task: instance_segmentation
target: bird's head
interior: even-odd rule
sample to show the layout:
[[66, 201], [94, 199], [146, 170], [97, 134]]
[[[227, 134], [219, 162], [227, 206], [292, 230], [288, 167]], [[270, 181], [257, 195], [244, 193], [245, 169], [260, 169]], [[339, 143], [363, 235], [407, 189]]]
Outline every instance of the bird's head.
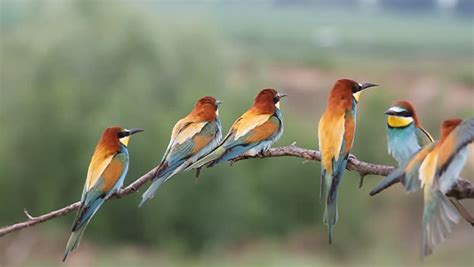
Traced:
[[441, 142], [447, 138], [452, 131], [462, 123], [462, 119], [458, 118], [451, 118], [453, 119], [446, 120], [442, 122], [441, 129], [441, 133], [440, 140]]
[[418, 128], [419, 124], [418, 119], [415, 111], [413, 107], [410, 102], [406, 101], [398, 101], [391, 106], [385, 113], [387, 115], [387, 123], [389, 127], [394, 128], [404, 128], [414, 123]]
[[255, 99], [254, 103], [254, 107], [255, 107], [260, 111], [264, 113], [274, 113], [275, 109], [276, 108], [280, 109], [280, 102], [281, 98], [288, 96], [286, 94], [282, 94], [278, 92], [274, 89], [268, 88], [269, 89], [264, 89], [258, 93], [258, 94]]
[[336, 102], [342, 104], [345, 106], [352, 106], [352, 101], [354, 100], [358, 102], [360, 97], [360, 93], [364, 90], [372, 87], [379, 86], [371, 83], [359, 83], [355, 81], [348, 79], [341, 79], [337, 81], [334, 85], [330, 95], [330, 101], [338, 101]]
[[198, 100], [195, 105], [193, 112], [200, 118], [203, 120], [209, 121], [213, 121], [219, 114], [218, 106], [219, 108], [219, 106], [222, 102], [210, 96], [205, 96]]
[[141, 132], [144, 130], [142, 129], [137, 128], [133, 129], [127, 129], [119, 127], [110, 127], [105, 130], [102, 136], [102, 142], [100, 142], [106, 145], [112, 146], [116, 146], [118, 147], [120, 143], [126, 147], [128, 144], [130, 136], [136, 133]]

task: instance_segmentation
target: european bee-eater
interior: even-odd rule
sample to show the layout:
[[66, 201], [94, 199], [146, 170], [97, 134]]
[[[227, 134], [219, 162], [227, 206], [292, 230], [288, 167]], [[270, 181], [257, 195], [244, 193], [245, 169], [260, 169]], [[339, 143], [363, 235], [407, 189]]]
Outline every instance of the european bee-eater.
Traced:
[[88, 168], [87, 178], [84, 187], [81, 199], [81, 204], [72, 227], [72, 233], [68, 241], [63, 261], [65, 261], [69, 253], [78, 247], [82, 236], [89, 222], [107, 198], [119, 190], [122, 186], [128, 170], [129, 162], [129, 156], [127, 148], [130, 136], [136, 133], [143, 131], [143, 129], [126, 129], [118, 127], [113, 127], [105, 129], [97, 145]]
[[221, 102], [210, 96], [207, 96], [200, 99], [195, 105], [194, 109], [186, 116], [177, 122], [172, 131], [170, 142], [161, 162], [152, 180], [152, 184], [142, 196], [142, 200], [139, 206], [152, 197], [161, 184], [169, 179], [173, 176], [212, 151], [218, 145], [222, 138], [221, 123], [219, 117], [218, 107]]
[[324, 182], [326, 185], [326, 203], [323, 222], [328, 225], [329, 244], [332, 242], [332, 235], [333, 227], [336, 223], [338, 219], [337, 204], [337, 189], [342, 179], [343, 172], [346, 167], [349, 156], [353, 143], [356, 125], [357, 104], [362, 90], [378, 85], [370, 83], [365, 83], [361, 84], [348, 79], [341, 79], [336, 82], [329, 95], [327, 108], [319, 122], [318, 133], [320, 150], [322, 154], [321, 166], [322, 166], [320, 193], [321, 200], [324, 193]]
[[199, 168], [205, 165], [211, 167], [223, 161], [229, 161], [239, 156], [246, 155], [255, 155], [263, 152], [269, 149], [274, 142], [279, 139], [283, 132], [283, 127], [282, 114], [280, 110], [280, 99], [286, 96], [285, 94], [279, 94], [275, 89], [263, 89], [256, 97], [253, 106], [233, 123], [230, 130], [216, 149], [211, 153], [188, 168]]
[[[387, 116], [387, 135], [388, 151], [391, 156], [401, 165], [410, 159], [412, 155], [419, 151], [424, 146], [434, 142], [432, 136], [422, 127], [414, 109], [410, 102], [406, 101], [398, 101], [385, 112]], [[465, 208], [459, 200], [452, 198], [451, 201], [463, 218], [472, 225], [474, 225], [474, 219], [470, 213]], [[420, 187], [420, 179], [409, 179], [400, 181], [404, 186], [406, 192], [412, 192], [417, 191]], [[372, 190], [371, 195], [375, 195], [391, 185], [399, 181], [396, 179], [390, 180], [384, 179], [377, 187]]]
[[[408, 101], [398, 101], [385, 112], [387, 116], [387, 134], [388, 152], [398, 163], [400, 165], [407, 161], [411, 156], [424, 146], [433, 142], [434, 141], [430, 134], [422, 127], [413, 107]], [[421, 182], [417, 179], [413, 179], [410, 181], [402, 181], [406, 191], [410, 192], [418, 190]]]
[[422, 256], [426, 256], [432, 253], [433, 247], [444, 240], [446, 236], [451, 230], [454, 224], [459, 221], [459, 214], [451, 205], [448, 199], [445, 195], [452, 187], [456, 183], [460, 173], [466, 161], [467, 155], [467, 145], [474, 141], [474, 119], [469, 119], [464, 122], [460, 119], [453, 119], [444, 121], [441, 127], [441, 135], [439, 141], [426, 145], [418, 152], [412, 156], [410, 160], [402, 165], [391, 173], [387, 178], [392, 179], [415, 179], [418, 173], [424, 195], [424, 206], [422, 226]]

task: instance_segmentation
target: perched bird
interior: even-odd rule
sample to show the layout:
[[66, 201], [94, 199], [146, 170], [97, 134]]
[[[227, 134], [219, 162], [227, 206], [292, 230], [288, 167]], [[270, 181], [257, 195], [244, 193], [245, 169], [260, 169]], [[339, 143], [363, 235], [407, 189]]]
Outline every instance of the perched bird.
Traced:
[[172, 131], [170, 142], [161, 162], [152, 180], [152, 184], [142, 196], [142, 200], [139, 206], [142, 206], [144, 202], [153, 197], [156, 191], [162, 183], [166, 181], [176, 174], [192, 164], [202, 157], [206, 155], [218, 145], [222, 138], [221, 123], [219, 117], [218, 107], [221, 102], [210, 96], [206, 96], [197, 101], [192, 111], [186, 116], [177, 122]]
[[275, 89], [263, 89], [256, 97], [252, 107], [234, 122], [229, 131], [217, 148], [212, 153], [187, 168], [199, 168], [205, 165], [211, 167], [223, 161], [229, 161], [239, 156], [246, 155], [254, 155], [262, 153], [270, 148], [273, 142], [279, 139], [283, 132], [283, 127], [282, 114], [280, 110], [280, 99], [286, 96], [285, 94], [279, 94]]
[[433, 247], [444, 240], [448, 232], [450, 232], [454, 224], [459, 221], [459, 214], [451, 205], [448, 199], [445, 195], [456, 183], [460, 173], [466, 161], [467, 155], [467, 145], [474, 142], [474, 118], [462, 122], [462, 119], [455, 119], [447, 120], [442, 123], [440, 140], [425, 146], [402, 165], [391, 173], [387, 178], [390, 179], [403, 179], [410, 180], [419, 178], [423, 189], [424, 199], [424, 207], [422, 225], [422, 257], [431, 254]]
[[[422, 127], [414, 109], [410, 102], [406, 101], [398, 101], [385, 112], [387, 116], [387, 135], [388, 151], [391, 156], [401, 165], [410, 159], [412, 155], [419, 151], [423, 147], [434, 142], [432, 136]], [[451, 202], [466, 221], [474, 226], [474, 218], [467, 210], [458, 199], [452, 198]], [[405, 186], [405, 191], [410, 192], [417, 191], [420, 187], [420, 179], [401, 180], [400, 182]], [[375, 195], [400, 180], [396, 179], [391, 180], [384, 179], [377, 187], [372, 190], [371, 195]]]
[[327, 108], [319, 122], [318, 132], [319, 140], [319, 145], [322, 157], [321, 163], [322, 167], [320, 191], [320, 197], [322, 200], [324, 193], [324, 182], [326, 186], [326, 203], [323, 222], [328, 225], [329, 244], [332, 242], [332, 235], [333, 227], [336, 223], [338, 219], [337, 204], [337, 188], [341, 181], [343, 172], [346, 166], [353, 143], [356, 125], [357, 104], [362, 90], [378, 85], [370, 83], [361, 84], [348, 79], [341, 79], [336, 82], [329, 95]]
[[67, 244], [63, 260], [65, 261], [69, 253], [78, 247], [82, 236], [88, 224], [94, 215], [108, 197], [109, 197], [121, 188], [128, 170], [129, 162], [129, 156], [127, 147], [131, 135], [143, 131], [143, 129], [126, 129], [118, 127], [113, 127], [105, 129], [97, 145], [88, 168], [87, 178], [84, 187], [81, 200], [81, 204], [72, 227], [72, 233]]
[[[430, 134], [422, 127], [413, 107], [408, 101], [398, 101], [385, 112], [387, 116], [387, 134], [388, 152], [398, 163], [400, 165], [407, 161], [411, 156], [424, 146], [433, 142], [434, 141]], [[405, 190], [410, 192], [418, 190], [420, 186], [420, 181], [417, 179], [413, 179], [410, 184], [405, 181], [401, 181], [405, 188]]]

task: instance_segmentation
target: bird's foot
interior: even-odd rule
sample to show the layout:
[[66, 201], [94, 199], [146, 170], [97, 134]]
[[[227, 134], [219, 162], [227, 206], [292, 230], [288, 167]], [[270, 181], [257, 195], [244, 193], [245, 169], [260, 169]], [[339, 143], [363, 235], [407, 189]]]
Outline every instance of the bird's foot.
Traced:
[[360, 175], [359, 188], [362, 188], [363, 187], [364, 179], [367, 175], [366, 173], [359, 173]]
[[195, 178], [196, 182], [198, 178], [199, 178], [202, 167], [198, 167], [200, 168], [196, 168]]

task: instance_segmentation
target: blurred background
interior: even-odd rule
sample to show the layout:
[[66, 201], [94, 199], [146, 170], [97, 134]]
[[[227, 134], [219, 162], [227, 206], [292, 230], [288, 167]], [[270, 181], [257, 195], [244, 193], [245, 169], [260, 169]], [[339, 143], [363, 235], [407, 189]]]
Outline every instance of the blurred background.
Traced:
[[[146, 133], [134, 137], [130, 144], [131, 163], [127, 184], [157, 165], [168, 143], [171, 129], [177, 120], [189, 112], [198, 98], [208, 94], [224, 101], [220, 112], [225, 130], [250, 105], [261, 88], [272, 87], [290, 95], [282, 102], [286, 131], [276, 146], [285, 146], [295, 141], [301, 147], [317, 148], [316, 125], [324, 109], [328, 92], [336, 78], [347, 78], [380, 84], [379, 88], [365, 92], [361, 99], [357, 133], [353, 153], [365, 161], [383, 164], [396, 163], [387, 155], [384, 112], [394, 100], [407, 99], [413, 102], [425, 127], [437, 138], [440, 120], [456, 116], [465, 118], [474, 116], [474, 2], [470, 0], [344, 0], [322, 1], [301, 0], [233, 1], [1, 1], [0, 129], [0, 226], [25, 220], [24, 207], [34, 216], [59, 208], [79, 200], [91, 155], [103, 129], [111, 125], [146, 128]], [[318, 199], [320, 164], [287, 157], [270, 159], [242, 161], [231, 167], [225, 164], [203, 171], [199, 179], [194, 179], [194, 173], [182, 173], [160, 188], [156, 197], [138, 210], [140, 193], [106, 203], [92, 221], [79, 248], [62, 265], [61, 260], [74, 215], [70, 214], [0, 238], [0, 266], [316, 266], [339, 265], [382, 266], [419, 265], [422, 203], [420, 194], [405, 195], [399, 185], [374, 198], [367, 194], [381, 177], [369, 176], [361, 190], [357, 173], [347, 173], [340, 189], [340, 220], [336, 227], [334, 245], [328, 246], [326, 228], [322, 222], [323, 207]], [[423, 264], [443, 266], [473, 266], [473, 229], [463, 221]], [[463, 176], [474, 180], [474, 154], [472, 148]], [[463, 202], [474, 213], [473, 200]]]

